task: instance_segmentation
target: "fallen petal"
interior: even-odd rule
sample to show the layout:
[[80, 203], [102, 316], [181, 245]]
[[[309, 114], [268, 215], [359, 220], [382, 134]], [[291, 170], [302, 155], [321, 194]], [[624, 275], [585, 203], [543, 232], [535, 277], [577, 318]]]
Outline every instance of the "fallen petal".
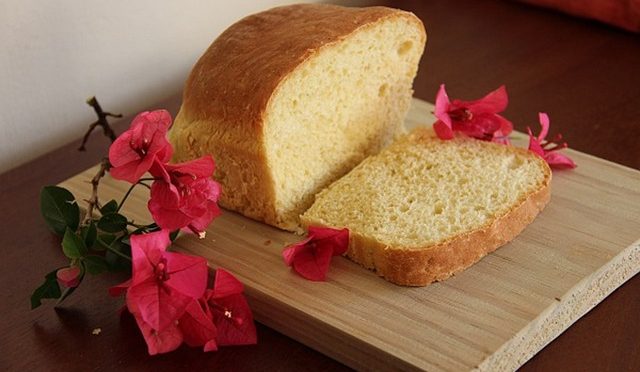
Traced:
[[463, 104], [475, 114], [488, 113], [493, 114], [499, 113], [505, 110], [508, 104], [508, 97], [506, 87], [503, 85], [481, 98], [475, 101], [461, 102]]
[[[450, 108], [450, 101], [445, 88], [445, 84], [441, 84], [436, 96], [435, 107], [435, 116], [441, 121], [450, 129], [452, 125], [452, 122], [448, 112]], [[444, 138], [440, 137], [443, 139], [448, 139]]]
[[563, 154], [556, 152], [549, 152], [543, 157], [551, 167], [557, 169], [572, 169], [578, 166], [567, 156]]
[[439, 138], [443, 140], [448, 140], [453, 138], [454, 137], [452, 128], [445, 123], [444, 121], [440, 120], [438, 120], [433, 126], [435, 132], [438, 137]]

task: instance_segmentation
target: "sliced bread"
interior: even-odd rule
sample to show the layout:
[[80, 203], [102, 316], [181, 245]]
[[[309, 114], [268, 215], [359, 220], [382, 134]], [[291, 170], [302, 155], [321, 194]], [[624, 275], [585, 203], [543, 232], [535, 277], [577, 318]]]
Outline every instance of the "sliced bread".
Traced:
[[445, 141], [438, 139], [429, 128], [419, 128], [394, 143], [377, 155], [368, 158], [350, 172], [317, 195], [315, 202], [301, 218], [304, 226], [320, 226], [349, 229], [351, 234], [348, 257], [367, 268], [372, 269], [389, 281], [400, 285], [422, 286], [448, 277], [472, 265], [488, 253], [510, 241], [528, 225], [544, 207], [550, 198], [551, 171], [544, 160], [527, 150], [463, 137]]
[[324, 4], [299, 4], [276, 8], [244, 18], [230, 27], [217, 38], [195, 65], [184, 87], [182, 106], [169, 135], [175, 148], [174, 161], [184, 161], [211, 153], [218, 164], [214, 177], [222, 184], [221, 205], [250, 217], [287, 230], [300, 230], [299, 216], [310, 206], [316, 193], [343, 175], [368, 156], [376, 153], [396, 134], [403, 131], [403, 120], [411, 102], [412, 85], [426, 39], [423, 23], [412, 13], [384, 7], [350, 8]]

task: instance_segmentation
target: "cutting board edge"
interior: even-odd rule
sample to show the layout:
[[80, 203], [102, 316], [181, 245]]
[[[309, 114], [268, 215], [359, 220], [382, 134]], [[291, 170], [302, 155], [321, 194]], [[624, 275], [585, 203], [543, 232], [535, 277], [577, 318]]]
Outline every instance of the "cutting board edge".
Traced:
[[[310, 317], [302, 311], [285, 302], [277, 300], [253, 288], [245, 292], [250, 303], [256, 320], [262, 324], [298, 341], [307, 346], [348, 366], [357, 370], [396, 371], [424, 370], [427, 365], [419, 363], [415, 364], [408, 360], [404, 359], [350, 334], [335, 326], [318, 318]], [[346, 343], [350, 344], [348, 348], [335, 347]], [[322, 337], [315, 337], [319, 332], [324, 333]], [[286, 317], [282, 316], [283, 312], [287, 313]], [[276, 316], [272, 314], [277, 312], [280, 316]], [[353, 348], [358, 349], [355, 354]], [[376, 350], [371, 350], [372, 346]]]
[[[605, 264], [591, 274], [580, 281], [565, 293], [564, 297], [553, 303], [497, 350], [486, 358], [474, 371], [516, 370], [524, 364], [551, 342], [628, 280], [640, 273], [640, 238], [625, 248]], [[595, 293], [589, 294], [590, 290]]]

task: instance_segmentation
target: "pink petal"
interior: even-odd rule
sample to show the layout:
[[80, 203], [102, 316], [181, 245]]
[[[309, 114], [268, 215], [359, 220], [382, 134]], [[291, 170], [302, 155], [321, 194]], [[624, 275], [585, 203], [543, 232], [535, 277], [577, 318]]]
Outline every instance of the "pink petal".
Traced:
[[152, 125], [158, 129], [166, 133], [172, 122], [171, 114], [166, 110], [160, 108], [159, 110], [147, 111], [140, 113], [136, 116], [132, 122], [132, 125], [140, 123], [148, 125]]
[[443, 140], [448, 140], [453, 138], [453, 131], [451, 127], [441, 120], [438, 120], [433, 126], [435, 132], [438, 137], [439, 138]]
[[529, 144], [528, 149], [533, 152], [542, 157], [544, 157], [544, 151], [537, 137], [533, 135], [533, 134], [530, 128], [528, 126]]
[[164, 252], [171, 243], [168, 230], [160, 230], [154, 232], [143, 234], [137, 234], [131, 235], [130, 239], [132, 251], [132, 259], [144, 258], [146, 259], [150, 252], [155, 251]]
[[345, 228], [341, 229], [323, 228], [321, 227], [309, 226], [309, 235], [312, 236], [312, 240], [318, 245], [325, 244], [331, 248], [333, 252], [333, 255], [341, 255], [347, 252], [349, 244], [349, 230]]
[[463, 123], [454, 123], [453, 128], [456, 131], [460, 131], [468, 136], [484, 140], [489, 139], [493, 137], [493, 133], [500, 129], [503, 123], [500, 116], [495, 114], [479, 114], [474, 116], [471, 120]]
[[311, 241], [312, 237], [310, 235], [308, 238], [299, 242], [290, 245], [285, 248], [282, 253], [285, 262], [287, 266], [292, 266], [295, 256], [298, 250], [303, 249], [306, 244]]
[[204, 214], [199, 217], [194, 218], [189, 225], [198, 232], [205, 231], [208, 226], [215, 218], [221, 215], [221, 211], [215, 202], [206, 202], [207, 209]]
[[239, 294], [215, 300], [211, 306], [221, 310], [214, 311], [213, 316], [217, 331], [217, 344], [221, 346], [230, 345], [248, 345], [257, 343], [257, 339], [256, 330], [251, 311], [243, 295]]
[[128, 289], [126, 298], [128, 307], [131, 312], [139, 313], [143, 320], [150, 326], [157, 331], [161, 331], [172, 325], [185, 313], [186, 306], [194, 299], [159, 283], [150, 280], [132, 286]]
[[183, 340], [182, 334], [176, 325], [174, 324], [159, 332], [155, 330], [147, 323], [144, 320], [139, 314], [133, 313], [134, 317], [143, 336], [147, 345], [149, 356], [172, 351], [178, 348], [181, 344]]
[[185, 312], [178, 322], [178, 326], [182, 333], [185, 343], [190, 346], [194, 347], [201, 346], [205, 346], [205, 351], [210, 351], [217, 350], [216, 338], [217, 336], [217, 331], [212, 319], [207, 316], [206, 312], [202, 308], [198, 300], [193, 300], [187, 307]]
[[216, 351], [218, 350], [217, 341], [214, 339], [215, 340], [211, 340], [205, 344], [204, 348], [204, 352]]
[[114, 286], [110, 287], [108, 290], [110, 296], [115, 297], [119, 296], [127, 291], [128, 288], [130, 287], [132, 283], [132, 279], [128, 279], [128, 280], [124, 282]]
[[500, 115], [495, 114], [495, 121], [496, 119], [499, 123], [499, 132], [500, 130], [502, 136], [508, 136], [513, 130], [513, 126], [512, 122]]
[[225, 270], [219, 267], [216, 271], [214, 283], [213, 291], [210, 296], [212, 298], [220, 298], [233, 295], [239, 294], [243, 292], [243, 286], [241, 282], [230, 273]]
[[213, 158], [208, 155], [188, 162], [175, 164], [167, 164], [167, 169], [170, 173], [175, 172], [191, 176], [197, 178], [211, 177], [215, 169], [215, 164]]
[[159, 161], [165, 163], [169, 161], [173, 152], [173, 148], [168, 141], [166, 133], [157, 130], [152, 133], [151, 137], [151, 141], [147, 150], [147, 154], [150, 156], [156, 157]]
[[203, 178], [194, 181], [190, 186], [191, 191], [181, 210], [186, 214], [192, 217], [189, 226], [197, 231], [204, 231], [213, 220], [221, 214], [216, 202], [219, 196], [220, 191], [220, 187], [218, 183], [209, 178]]
[[556, 152], [550, 152], [545, 154], [544, 158], [551, 167], [557, 169], [572, 169], [578, 166], [567, 156], [563, 154]]
[[157, 180], [152, 183], [150, 197], [148, 204], [148, 208], [155, 222], [163, 229], [172, 231], [186, 226], [191, 222], [193, 218], [185, 213], [180, 209], [181, 205], [181, 196], [175, 187], [172, 185], [160, 180]]
[[112, 167], [109, 171], [110, 175], [114, 178], [119, 180], [123, 180], [132, 183], [136, 183], [151, 167], [153, 163], [154, 157], [152, 156], [146, 156], [146, 157], [116, 167]]
[[168, 184], [172, 183], [171, 182], [171, 178], [166, 168], [168, 164], [162, 163], [157, 157], [149, 170], [152, 176], [157, 180], [161, 180]]
[[208, 273], [208, 268], [206, 260], [201, 257], [191, 256], [179, 253], [167, 252], [162, 256], [167, 260], [166, 266], [169, 277], [163, 284], [186, 296], [196, 299], [203, 296], [207, 285]]
[[293, 260], [293, 267], [295, 271], [308, 280], [317, 281], [324, 281], [333, 255], [333, 248], [328, 245], [314, 245], [313, 242], [304, 246], [304, 248], [298, 250]]
[[548, 135], [548, 131], [550, 126], [550, 121], [548, 115], [545, 113], [539, 113], [539, 121], [542, 129], [538, 137], [537, 137], [539, 141], [543, 141], [546, 137]]
[[163, 163], [166, 163], [171, 160], [171, 158], [173, 154], [173, 148], [169, 142], [165, 139], [165, 146], [159, 150], [156, 154], [156, 159]]
[[71, 288], [77, 287], [79, 284], [81, 272], [80, 268], [76, 266], [73, 266], [60, 269], [56, 272], [57, 279], [64, 287]]
[[478, 100], [466, 102], [461, 101], [461, 104], [466, 104], [466, 107], [475, 115], [485, 113], [494, 114], [499, 113], [505, 110], [508, 104], [508, 96], [506, 91], [506, 87], [503, 85]]
[[[452, 122], [448, 112], [450, 108], [450, 101], [445, 88], [445, 84], [441, 84], [436, 96], [435, 109], [435, 115], [438, 119], [444, 123], [444, 125], [450, 129], [452, 125]], [[442, 139], [448, 139], [450, 138], [445, 138], [438, 136]]]
[[153, 202], [165, 208], [178, 208], [180, 205], [182, 195], [174, 184], [168, 183], [163, 180], [154, 180], [151, 186], [150, 198]]
[[121, 166], [128, 163], [141, 160], [138, 153], [134, 151], [130, 144], [132, 140], [132, 135], [131, 131], [125, 131], [112, 143], [109, 149], [109, 161], [112, 166], [115, 167]]

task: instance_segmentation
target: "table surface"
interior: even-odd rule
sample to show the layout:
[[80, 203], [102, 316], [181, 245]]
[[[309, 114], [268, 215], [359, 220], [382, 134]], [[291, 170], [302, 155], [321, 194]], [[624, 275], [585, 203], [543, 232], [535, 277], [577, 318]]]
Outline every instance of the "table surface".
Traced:
[[[640, 36], [595, 23], [514, 2], [459, 0], [422, 2], [416, 1], [375, 2], [413, 11], [425, 22], [429, 38], [415, 86], [416, 97], [432, 101], [440, 83], [446, 83], [450, 97], [474, 99], [504, 83], [507, 87], [511, 103], [505, 114], [520, 131], [536, 123], [538, 111], [549, 112], [553, 131], [562, 132], [573, 148], [640, 170]], [[49, 303], [33, 311], [29, 311], [29, 295], [51, 268], [66, 264], [59, 247], [59, 239], [48, 231], [39, 214], [38, 193], [42, 185], [55, 184], [95, 164], [107, 151], [108, 142], [97, 134], [91, 139], [86, 153], [77, 153], [78, 140], [27, 164], [0, 175], [0, 245], [3, 255], [0, 284], [0, 370], [169, 370], [181, 368], [236, 370], [290, 370], [295, 369], [340, 371], [348, 368], [266, 327], [258, 325], [259, 344], [255, 346], [228, 347], [211, 354], [185, 346], [170, 354], [150, 357], [131, 317], [118, 314], [123, 302], [108, 297], [106, 288], [125, 279], [121, 276], [91, 277], [57, 310]], [[596, 370], [603, 371], [640, 370], [640, 276], [635, 276], [522, 367], [523, 371], [564, 370]], [[175, 111], [180, 103], [178, 94], [157, 105]], [[130, 115], [115, 126], [121, 132], [130, 119]], [[92, 335], [94, 328], [101, 328], [102, 334]]]

